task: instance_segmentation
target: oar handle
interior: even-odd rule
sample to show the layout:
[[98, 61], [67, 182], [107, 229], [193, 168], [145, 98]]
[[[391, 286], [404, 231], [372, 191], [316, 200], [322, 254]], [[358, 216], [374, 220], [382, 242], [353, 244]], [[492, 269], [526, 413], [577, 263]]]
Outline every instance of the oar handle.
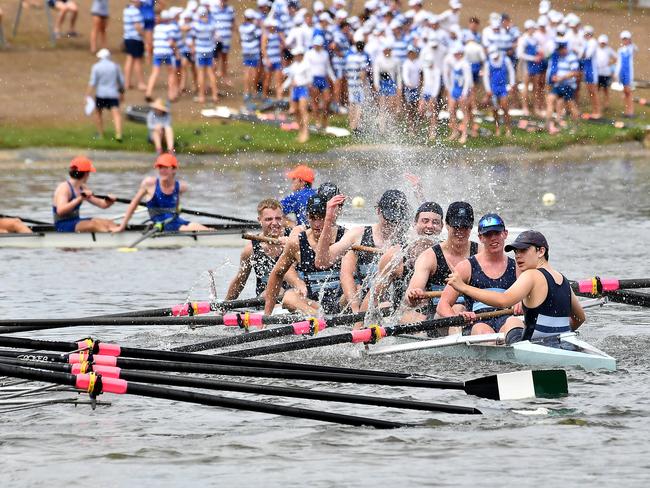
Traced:
[[371, 253], [379, 254], [383, 253], [383, 250], [379, 248], [369, 246], [359, 245], [353, 245], [351, 248], [352, 250]]
[[425, 292], [424, 293], [424, 297], [427, 298], [440, 298], [442, 295], [442, 291], [427, 291]]
[[[131, 201], [132, 200], [123, 198], [115, 197], [114, 201], [120, 203], [127, 204], [127, 205], [131, 203]], [[111, 199], [108, 195], [104, 195], [92, 194], [97, 198], [107, 200]]]

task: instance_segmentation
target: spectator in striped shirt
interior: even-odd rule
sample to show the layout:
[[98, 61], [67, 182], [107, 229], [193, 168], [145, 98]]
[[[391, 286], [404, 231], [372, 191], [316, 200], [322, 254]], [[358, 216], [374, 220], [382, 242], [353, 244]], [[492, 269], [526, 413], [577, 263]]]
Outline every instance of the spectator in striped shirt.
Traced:
[[228, 57], [231, 46], [233, 33], [235, 26], [235, 15], [234, 8], [228, 4], [228, 0], [219, 0], [212, 11], [212, 18], [215, 23], [217, 40], [215, 51], [215, 57], [217, 76], [219, 76], [227, 86], [232, 86], [229, 76], [228, 67]]
[[128, 89], [133, 89], [131, 78], [133, 72], [137, 81], [137, 89], [143, 91], [147, 88], [144, 81], [144, 77], [142, 60], [144, 55], [143, 28], [144, 19], [139, 8], [142, 0], [130, 0], [130, 4], [123, 10], [124, 47], [126, 54], [124, 69], [125, 84]]
[[177, 97], [176, 71], [174, 63], [176, 46], [172, 31], [173, 27], [170, 24], [171, 16], [169, 12], [165, 10], [161, 12], [159, 22], [154, 28], [153, 35], [153, 52], [152, 69], [145, 94], [145, 98], [147, 102], [153, 101], [152, 96], [153, 91], [162, 66], [166, 66], [167, 70], [167, 82], [168, 100], [175, 101]]
[[212, 94], [212, 101], [216, 102], [218, 96], [215, 73], [213, 69], [214, 63], [214, 57], [216, 26], [211, 20], [209, 12], [205, 6], [200, 6], [197, 12], [198, 20], [192, 23], [191, 32], [192, 49], [197, 71], [197, 83], [198, 95], [196, 99], [197, 103], [204, 103], [206, 90], [205, 81], [207, 76], [210, 90]]
[[260, 65], [260, 38], [261, 32], [256, 20], [257, 16], [256, 12], [252, 9], [246, 9], [244, 13], [244, 21], [239, 27], [239, 35], [240, 39], [244, 70], [244, 103], [250, 105], [252, 102], [252, 98], [256, 91], [256, 87], [258, 80], [258, 68]]
[[268, 93], [272, 78], [274, 83], [276, 99], [280, 101], [282, 93], [282, 50], [284, 46], [284, 35], [278, 32], [278, 21], [272, 18], [267, 18], [264, 22], [265, 29], [262, 35], [261, 46], [262, 59], [264, 68], [263, 89], [263, 96], [266, 97]]

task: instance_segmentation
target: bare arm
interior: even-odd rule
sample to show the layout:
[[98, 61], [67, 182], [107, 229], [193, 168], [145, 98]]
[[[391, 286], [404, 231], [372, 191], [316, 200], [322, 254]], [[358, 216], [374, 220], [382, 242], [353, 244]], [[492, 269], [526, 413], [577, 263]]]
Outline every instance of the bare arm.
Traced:
[[414, 273], [410, 280], [406, 295], [406, 301], [408, 305], [414, 307], [425, 302], [425, 297], [423, 296], [429, 277], [437, 271], [437, 259], [432, 249], [428, 249], [419, 256], [416, 261]]
[[118, 231], [123, 231], [127, 226], [129, 221], [143, 197], [148, 193], [148, 187], [151, 182], [152, 178], [145, 178], [141, 183], [140, 187], [128, 206], [124, 217]]
[[584, 311], [575, 294], [571, 290], [571, 310], [570, 325], [573, 330], [577, 329], [585, 322], [586, 318]]
[[81, 194], [69, 201], [67, 200], [71, 197], [69, 188], [66, 183], [62, 183], [56, 188], [54, 196], [54, 205], [56, 208], [56, 212], [58, 216], [63, 216], [74, 210], [74, 208], [84, 201], [84, 198]]
[[240, 294], [244, 288], [250, 274], [252, 267], [251, 258], [253, 249], [252, 242], [248, 242], [244, 248], [240, 256], [240, 265], [237, 273], [229, 285], [225, 300], [233, 300], [239, 297]]
[[341, 239], [333, 244], [330, 244], [334, 236], [337, 214], [346, 197], [343, 195], [336, 195], [329, 200], [327, 204], [327, 208], [322, 231], [317, 244], [315, 256], [315, 266], [319, 268], [324, 269], [331, 267], [340, 258], [354, 245], [360, 243], [361, 236], [363, 232], [363, 227], [359, 227], [345, 233]]
[[280, 291], [284, 276], [297, 259], [296, 258], [299, 251], [299, 243], [297, 238], [289, 241], [269, 275], [269, 279], [265, 293], [265, 303], [264, 314], [271, 314], [275, 305]]
[[[447, 285], [444, 289], [442, 295], [439, 300], [436, 310], [436, 313], [442, 317], [448, 317], [455, 316], [456, 314], [452, 307], [456, 302], [460, 293], [451, 286]], [[469, 281], [471, 277], [471, 266], [468, 260], [463, 260], [457, 265], [455, 269], [450, 267], [453, 273], [457, 273], [458, 279], [465, 283]]]

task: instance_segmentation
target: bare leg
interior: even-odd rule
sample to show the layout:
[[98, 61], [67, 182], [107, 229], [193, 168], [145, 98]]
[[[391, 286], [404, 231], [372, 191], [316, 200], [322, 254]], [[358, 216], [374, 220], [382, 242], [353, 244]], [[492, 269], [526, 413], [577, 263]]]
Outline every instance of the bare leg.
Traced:
[[274, 81], [275, 92], [276, 96], [276, 100], [281, 100], [282, 96], [282, 71], [280, 70], [276, 70], [273, 75]]
[[508, 96], [502, 97], [499, 101], [501, 108], [504, 112], [504, 116], [505, 132], [507, 137], [510, 137], [512, 135], [511, 128], [511, 118], [509, 113], [509, 109]]
[[113, 232], [119, 230], [119, 225], [110, 220], [98, 218], [93, 218], [89, 220], [84, 220], [77, 223], [75, 227], [75, 232]]
[[160, 71], [160, 67], [156, 66], [155, 65], [152, 69], [148, 82], [145, 94], [145, 96], [149, 98], [151, 97]]
[[302, 97], [298, 102], [298, 108], [299, 126], [298, 143], [306, 143], [309, 137], [308, 126], [308, 122], [307, 99]]
[[32, 233], [32, 230], [26, 225], [18, 218], [0, 218], [0, 232], [23, 233]]
[[175, 152], [174, 137], [173, 128], [169, 126], [165, 126], [167, 127], [164, 127], [164, 134], [168, 152], [173, 153]]
[[211, 229], [202, 224], [194, 222], [190, 222], [190, 223], [185, 225], [181, 225], [179, 228], [180, 231], [204, 231], [211, 230]]
[[131, 83], [131, 77], [134, 60], [132, 56], [128, 55], [127, 54], [125, 61], [124, 70], [124, 74], [125, 84], [128, 89], [132, 89], [133, 87]]
[[152, 141], [154, 145], [155, 150], [157, 154], [161, 154], [163, 152], [162, 147], [162, 127], [158, 124], [152, 131], [150, 135]]
[[96, 108], [93, 113], [98, 134], [100, 138], [103, 138], [104, 133], [103, 124], [102, 110]]
[[206, 72], [209, 68], [199, 66], [197, 69], [197, 99], [198, 103], [205, 103], [205, 80]]
[[119, 107], [111, 107], [111, 112], [115, 129], [115, 138], [120, 142], [122, 138], [122, 126], [121, 113]]
[[298, 311], [310, 315], [318, 314], [319, 306], [318, 302], [307, 299], [294, 290], [289, 290], [285, 292], [282, 302], [283, 307], [284, 307], [290, 311]]
[[101, 17], [94, 15], [92, 17], [92, 24], [90, 36], [90, 52], [94, 54], [97, 50], [97, 42], [98, 32], [100, 28], [101, 21]]
[[456, 115], [457, 109], [457, 101], [449, 97], [448, 103], [449, 117], [449, 124], [450, 134], [447, 140], [455, 140], [460, 135], [458, 130], [457, 113]]
[[208, 69], [207, 71], [209, 79], [210, 85], [210, 89], [212, 93], [212, 100], [215, 104], [218, 100], [218, 93], [216, 76], [213, 70], [212, 69]]
[[634, 110], [632, 92], [631, 87], [627, 86], [624, 86], [624, 100], [625, 110], [624, 114], [627, 116], [634, 116]]
[[143, 91], [146, 89], [146, 85], [144, 79], [143, 67], [142, 58], [134, 58], [133, 61], [133, 71], [135, 75], [137, 82], [137, 89]]
[[167, 72], [168, 94], [168, 99], [171, 101], [175, 101], [178, 95], [177, 93], [176, 74], [176, 70], [173, 64], [167, 67], [168, 73]]

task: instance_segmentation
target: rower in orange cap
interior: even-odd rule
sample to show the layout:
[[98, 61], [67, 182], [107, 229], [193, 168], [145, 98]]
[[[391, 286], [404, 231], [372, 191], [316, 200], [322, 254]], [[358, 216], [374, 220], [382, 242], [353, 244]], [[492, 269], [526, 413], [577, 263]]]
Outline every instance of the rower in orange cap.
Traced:
[[294, 214], [296, 221], [286, 219], [285, 223], [292, 227], [295, 225], [302, 225], [307, 223], [306, 209], [309, 198], [317, 193], [312, 187], [315, 178], [314, 171], [306, 165], [299, 165], [285, 175], [292, 181], [291, 188], [292, 192], [281, 200], [282, 209], [285, 215]]
[[70, 178], [57, 186], [52, 199], [52, 206], [55, 229], [59, 232], [110, 232], [115, 231], [120, 227], [111, 220], [98, 218], [81, 218], [79, 212], [81, 204], [86, 201], [102, 209], [110, 207], [115, 201], [115, 197], [109, 194], [107, 198], [97, 198], [87, 185], [90, 174], [96, 171], [92, 161], [85, 157], [81, 156], [73, 159], [70, 164], [69, 171]]
[[127, 225], [136, 208], [144, 197], [145, 205], [148, 209], [150, 218], [155, 224], [163, 224], [163, 231], [171, 232], [182, 231], [194, 231], [211, 230], [200, 223], [193, 223], [179, 217], [180, 207], [180, 195], [188, 190], [188, 183], [176, 179], [178, 164], [177, 158], [173, 154], [163, 153], [156, 160], [154, 166], [158, 171], [158, 177], [149, 176], [144, 178], [136, 194], [129, 205], [122, 223], [117, 231], [123, 231]]

